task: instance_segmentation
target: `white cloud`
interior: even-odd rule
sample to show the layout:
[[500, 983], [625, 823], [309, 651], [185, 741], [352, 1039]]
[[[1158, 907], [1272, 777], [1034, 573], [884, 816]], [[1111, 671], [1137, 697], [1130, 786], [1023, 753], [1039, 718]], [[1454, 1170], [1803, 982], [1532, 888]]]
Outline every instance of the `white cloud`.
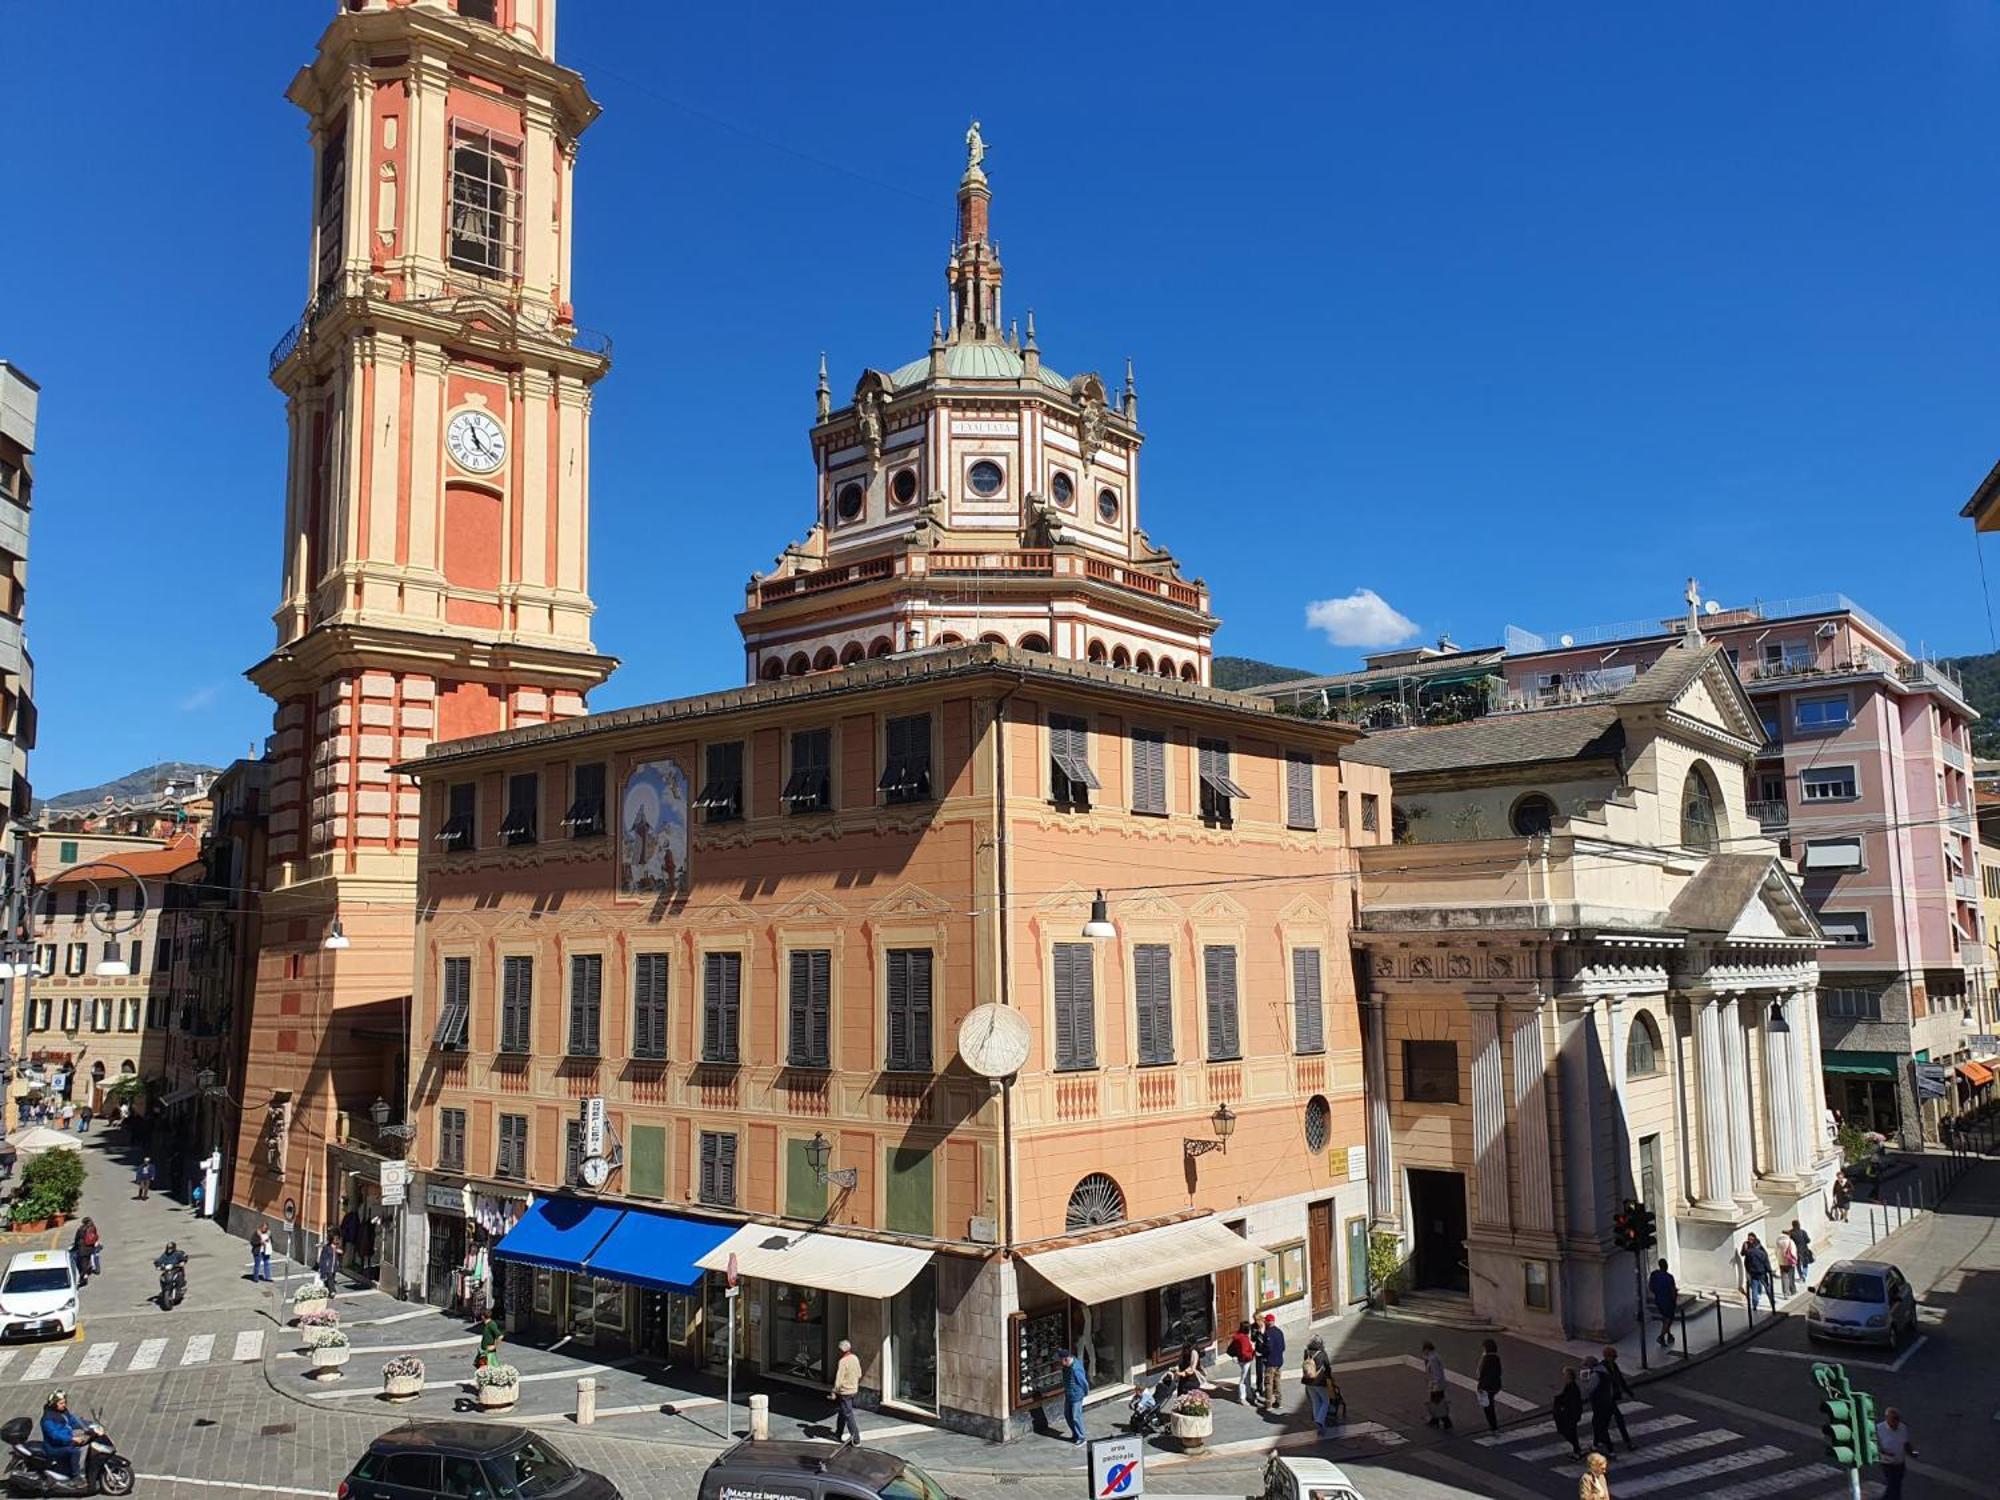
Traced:
[[221, 689], [219, 684], [208, 684], [189, 693], [180, 699], [178, 706], [182, 713], [193, 713], [202, 711], [211, 707], [218, 701]]
[[1305, 607], [1308, 626], [1322, 631], [1331, 643], [1338, 646], [1379, 648], [1407, 641], [1418, 633], [1419, 627], [1371, 589], [1362, 588], [1345, 597], [1313, 601]]

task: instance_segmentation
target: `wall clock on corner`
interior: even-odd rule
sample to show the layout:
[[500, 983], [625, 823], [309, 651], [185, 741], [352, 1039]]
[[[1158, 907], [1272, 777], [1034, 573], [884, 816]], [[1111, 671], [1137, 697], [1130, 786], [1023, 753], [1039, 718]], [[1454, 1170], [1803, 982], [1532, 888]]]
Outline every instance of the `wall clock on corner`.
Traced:
[[474, 409], [462, 411], [454, 416], [448, 425], [446, 439], [448, 452], [459, 466], [472, 473], [489, 474], [498, 469], [505, 459], [507, 440], [503, 429], [493, 417], [484, 411]]

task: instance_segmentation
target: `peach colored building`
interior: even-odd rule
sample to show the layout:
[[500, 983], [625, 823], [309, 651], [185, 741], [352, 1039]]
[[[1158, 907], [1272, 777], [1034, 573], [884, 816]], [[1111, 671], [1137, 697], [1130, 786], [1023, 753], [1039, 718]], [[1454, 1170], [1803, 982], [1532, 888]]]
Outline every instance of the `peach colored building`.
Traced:
[[271, 379], [285, 395], [290, 438], [275, 649], [248, 674], [275, 702], [267, 875], [231, 1222], [242, 1233], [292, 1203], [309, 1233], [378, 1195], [382, 1139], [357, 1125], [376, 1096], [393, 1094], [409, 994], [417, 856], [426, 839], [414, 787], [392, 778], [389, 766], [437, 741], [575, 716], [615, 664], [592, 647], [586, 561], [591, 389], [608, 367], [608, 343], [574, 323], [571, 239], [578, 140], [599, 111], [576, 74], [555, 62], [555, 0], [344, 0], [288, 93], [306, 117], [312, 148], [305, 312], [272, 352]]

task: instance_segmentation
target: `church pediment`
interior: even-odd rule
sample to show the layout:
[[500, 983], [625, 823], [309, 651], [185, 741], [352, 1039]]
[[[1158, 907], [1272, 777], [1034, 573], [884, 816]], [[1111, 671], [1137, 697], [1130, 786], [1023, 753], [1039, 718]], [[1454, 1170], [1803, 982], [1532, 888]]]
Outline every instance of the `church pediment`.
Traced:
[[1733, 942], [1823, 942], [1823, 933], [1795, 881], [1775, 858], [1760, 854], [1713, 855], [1676, 897], [1668, 915], [1669, 926]]

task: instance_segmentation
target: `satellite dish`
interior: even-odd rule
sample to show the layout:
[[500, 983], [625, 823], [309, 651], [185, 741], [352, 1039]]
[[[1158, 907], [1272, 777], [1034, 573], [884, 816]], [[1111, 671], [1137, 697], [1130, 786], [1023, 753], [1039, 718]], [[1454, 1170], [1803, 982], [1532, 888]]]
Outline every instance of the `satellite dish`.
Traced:
[[1704, 602], [1704, 613], [1711, 616], [1715, 615], [1720, 613], [1722, 608], [1717, 600], [1710, 599]]
[[1559, 637], [1559, 644], [1565, 648], [1574, 646], [1575, 642], [1574, 636], [1566, 633]]

